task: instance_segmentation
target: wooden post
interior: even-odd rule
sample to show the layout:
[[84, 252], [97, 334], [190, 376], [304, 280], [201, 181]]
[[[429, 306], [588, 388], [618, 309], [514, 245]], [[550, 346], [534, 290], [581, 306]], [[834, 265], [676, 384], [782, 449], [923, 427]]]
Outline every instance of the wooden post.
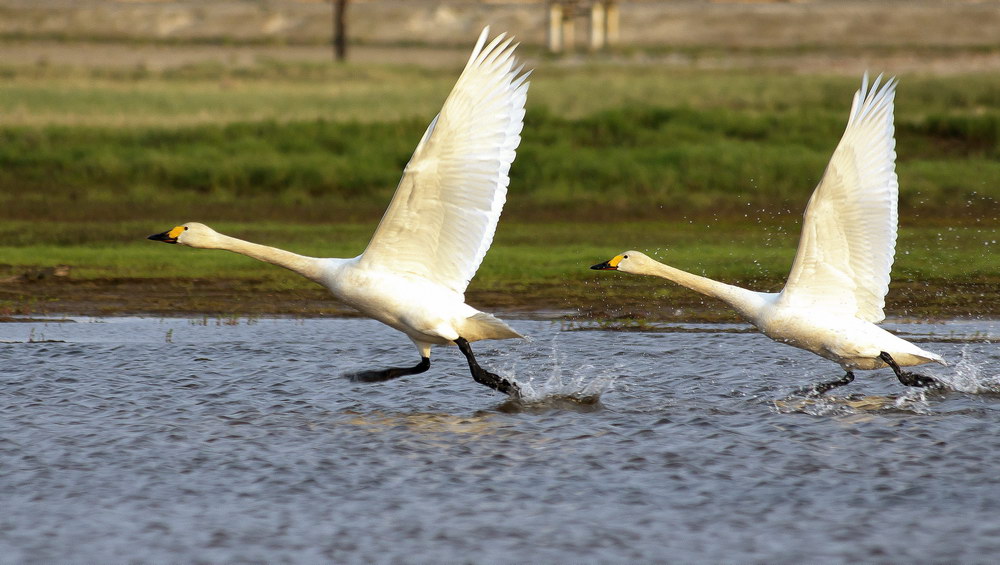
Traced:
[[607, 0], [605, 7], [606, 33], [606, 41], [607, 45], [612, 46], [619, 44], [620, 17], [619, 8], [617, 0]]
[[555, 53], [561, 52], [563, 47], [562, 26], [563, 17], [564, 17], [562, 4], [557, 1], [550, 0], [548, 7], [547, 22], [548, 26], [547, 33], [547, 40], [549, 51]]
[[602, 1], [598, 0], [591, 4], [589, 34], [589, 47], [591, 51], [596, 51], [602, 49], [605, 45], [605, 32], [606, 28], [605, 5]]
[[345, 62], [347, 55], [346, 11], [348, 0], [332, 0], [334, 5], [333, 16], [334, 32], [333, 39], [334, 57], [337, 62]]
[[575, 18], [576, 14], [574, 4], [566, 4], [564, 14], [561, 22], [562, 32], [562, 39], [564, 47], [567, 52], [573, 51], [575, 43]]

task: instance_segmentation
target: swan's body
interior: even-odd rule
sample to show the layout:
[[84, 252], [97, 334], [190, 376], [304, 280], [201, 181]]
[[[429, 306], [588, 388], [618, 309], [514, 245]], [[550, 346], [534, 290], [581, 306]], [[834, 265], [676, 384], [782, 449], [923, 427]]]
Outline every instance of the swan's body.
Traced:
[[460, 336], [471, 342], [487, 339], [517, 338], [522, 336], [503, 322], [489, 314], [478, 311], [464, 302], [464, 295], [421, 277], [384, 269], [367, 269], [358, 259], [332, 260], [321, 283], [341, 300], [359, 311], [408, 335], [424, 357], [429, 355], [431, 345], [452, 345]]
[[898, 187], [894, 167], [895, 158], [892, 117], [895, 82], [887, 81], [880, 90], [878, 79], [869, 90], [867, 76], [855, 97], [846, 131], [806, 208], [801, 239], [788, 281], [780, 293], [756, 292], [695, 275], [660, 263], [639, 252], [629, 251], [593, 268], [657, 276], [723, 301], [773, 340], [802, 348], [840, 364], [848, 373], [843, 380], [820, 385], [821, 391], [853, 380], [852, 369], [868, 370], [891, 366], [904, 384], [927, 386], [935, 382], [930, 378], [901, 372], [898, 366], [912, 366], [932, 362], [945, 363], [939, 355], [924, 350], [874, 325], [884, 319], [884, 297], [887, 292], [896, 239]]
[[416, 367], [362, 373], [354, 376], [367, 381], [384, 380], [427, 370], [432, 345], [458, 345], [467, 358], [475, 380], [502, 391], [516, 393], [517, 385], [479, 368], [467, 343], [479, 340], [523, 337], [503, 322], [464, 303], [464, 292], [491, 244], [506, 196], [509, 169], [520, 141], [528, 83], [520, 68], [516, 68], [511, 40], [501, 35], [487, 45], [488, 27], [482, 33], [466, 67], [437, 117], [432, 121], [408, 163], [390, 205], [364, 253], [351, 259], [309, 257], [227, 236], [199, 223], [188, 223], [149, 238], [201, 248], [228, 250], [290, 269], [328, 288], [335, 297], [366, 315], [408, 335], [423, 358]]

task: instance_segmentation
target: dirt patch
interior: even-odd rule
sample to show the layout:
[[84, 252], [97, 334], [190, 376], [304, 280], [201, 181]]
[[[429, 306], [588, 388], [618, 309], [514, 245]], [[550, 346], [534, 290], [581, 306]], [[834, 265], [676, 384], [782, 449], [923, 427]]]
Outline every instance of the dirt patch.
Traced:
[[[659, 66], [682, 69], [713, 70], [767, 69], [806, 74], [817, 73], [855, 76], [872, 69], [890, 69], [893, 74], [926, 74], [943, 76], [1000, 71], [1000, 43], [995, 50], [961, 49], [939, 50], [907, 50], [876, 48], [860, 50], [813, 49], [802, 51], [781, 49], [765, 51], [747, 48], [665, 50], [634, 48], [595, 55], [579, 54], [544, 60], [546, 65], [575, 66], [594, 63], [633, 66]], [[138, 69], [155, 72], [208, 63], [222, 65], [229, 68], [249, 68], [266, 61], [293, 63], [323, 63], [331, 60], [330, 50], [323, 46], [297, 45], [244, 45], [240, 46], [166, 45], [42, 40], [2, 42], [4, 65], [27, 66], [62, 66], [75, 68]], [[351, 48], [351, 62], [357, 64], [395, 64], [429, 68], [459, 68], [468, 57], [468, 47], [360, 45]], [[540, 52], [523, 54], [529, 67], [538, 66]]]
[[[339, 303], [322, 288], [285, 290], [267, 289], [262, 282], [250, 280], [154, 279], [110, 279], [76, 280], [63, 278], [0, 283], [0, 317], [56, 315], [95, 316], [137, 315], [150, 316], [285, 316], [302, 317], [357, 316], [355, 311]], [[466, 301], [482, 310], [502, 314], [531, 317], [540, 315], [575, 320], [612, 320], [635, 319], [682, 322], [735, 322], [740, 320], [722, 303], [671, 285], [625, 287], [624, 293], [614, 284], [592, 287], [583, 285], [542, 284], [521, 286], [514, 291], [469, 289]], [[958, 282], [941, 280], [894, 283], [887, 301], [886, 311], [891, 317], [918, 320], [962, 318], [1000, 318], [1000, 278]]]
[[[352, 1], [349, 10], [350, 59], [356, 63], [394, 63], [425, 67], [460, 66], [467, 56], [470, 43], [484, 24], [513, 34], [526, 45], [520, 52], [532, 67], [542, 58], [556, 64], [576, 65], [596, 60], [622, 64], [649, 64], [702, 69], [770, 68], [797, 72], [857, 74], [865, 69], [889, 69], [894, 73], [949, 74], [1000, 70], [1000, 0], [917, 0], [905, 2], [877, 2], [853, 0], [814, 0], [802, 2], [649, 1], [621, 1], [621, 42], [609, 52], [591, 55], [581, 47], [587, 34], [587, 19], [576, 18], [577, 53], [553, 60], [541, 54], [547, 28], [543, 1], [399, 0]], [[159, 70], [207, 62], [243, 67], [261, 60], [324, 62], [331, 60], [332, 13], [329, 2], [290, 0], [250, 1], [246, 0], [127, 2], [103, 0], [0, 0], [0, 36], [4, 65], [52, 64], [79, 67], [130, 67]]]
[[[620, 37], [622, 45], [708, 46], [712, 47], [829, 45], [842, 46], [890, 45], [994, 45], [1000, 18], [1000, 0], [918, 0], [875, 2], [868, 0], [749, 1], [700, 0], [620, 0]], [[331, 2], [294, 0], [180, 0], [138, 1], [87, 0], [0, 0], [0, 34], [17, 37], [143, 41], [302, 44], [329, 44], [334, 24]], [[543, 45], [547, 28], [546, 0], [351, 0], [347, 13], [348, 35], [356, 44], [405, 44], [463, 45], [485, 25], [515, 34], [523, 43]], [[583, 45], [589, 26], [586, 10], [578, 10], [573, 21], [578, 44]]]
[[[155, 72], [208, 63], [234, 68], [248, 68], [265, 61], [293, 63], [327, 63], [332, 57], [329, 48], [321, 45], [212, 45], [190, 44], [169, 45], [152, 43], [132, 44], [127, 42], [63, 41], [45, 39], [0, 42], [3, 47], [2, 65], [64, 66], [87, 69], [141, 69]], [[407, 47], [377, 46], [358, 46], [351, 50], [351, 63], [389, 63], [433, 68], [438, 67], [445, 68], [460, 67], [468, 58], [468, 49], [430, 46]]]

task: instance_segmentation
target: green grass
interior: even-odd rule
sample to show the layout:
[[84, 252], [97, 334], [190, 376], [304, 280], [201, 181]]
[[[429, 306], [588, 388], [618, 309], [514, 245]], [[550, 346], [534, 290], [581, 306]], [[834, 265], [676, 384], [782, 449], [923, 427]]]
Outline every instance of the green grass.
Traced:
[[[0, 276], [28, 268], [63, 263], [74, 265], [73, 279], [155, 278], [252, 280], [263, 289], [304, 289], [312, 284], [279, 269], [228, 253], [198, 251], [144, 241], [145, 236], [194, 219], [236, 236], [315, 256], [352, 256], [362, 252], [416, 142], [453, 83], [458, 70], [264, 63], [246, 70], [203, 65], [162, 72], [0, 67]], [[573, 68], [541, 65], [533, 77], [523, 141], [512, 170], [508, 202], [495, 243], [470, 289], [502, 293], [543, 286], [551, 299], [599, 293], [603, 300], [675, 297], [677, 290], [656, 281], [589, 271], [587, 267], [628, 248], [643, 249], [680, 268], [761, 290], [777, 290], [787, 274], [797, 240], [799, 216], [842, 131], [857, 79], [758, 72], [718, 73], [600, 65]], [[903, 76], [897, 98], [897, 143], [902, 228], [893, 280], [906, 285], [931, 280], [996, 281], [1000, 194], [1000, 76], [970, 75], [954, 77]]]
[[[336, 87], [321, 96], [316, 84], [296, 76], [275, 86], [254, 78], [250, 89], [228, 96], [207, 90], [203, 79], [96, 80], [115, 97], [86, 96], [73, 78], [27, 80], [32, 89], [19, 89], [23, 76], [7, 87], [1, 101], [34, 119], [0, 127], [0, 215], [10, 219], [116, 220], [135, 217], [187, 219], [194, 207], [210, 219], [234, 220], [313, 221], [377, 218], [394, 189], [399, 173], [454, 77], [442, 72], [409, 73], [402, 77], [376, 72], [354, 78], [345, 70]], [[619, 219], [700, 216], [707, 214], [741, 215], [746, 211], [799, 213], [841, 135], [855, 81], [824, 77], [690, 73], [665, 78], [663, 70], [593, 67], [570, 74], [558, 68], [533, 85], [522, 144], [513, 171], [507, 216], [522, 219], [560, 217], [593, 218], [611, 214]], [[904, 78], [896, 115], [902, 209], [939, 218], [977, 217], [995, 212], [1000, 188], [1000, 109], [990, 103], [1000, 97], [1000, 78], [975, 76], [962, 79]], [[351, 109], [322, 118], [308, 117], [344, 105]], [[378, 94], [364, 87], [340, 85], [353, 82], [379, 84]], [[90, 110], [99, 125], [80, 120]], [[424, 93], [407, 83], [432, 85]], [[412, 94], [416, 104], [401, 102]]]
[[[511, 285], [590, 280], [596, 275], [586, 267], [633, 248], [646, 251], [660, 260], [699, 274], [765, 290], [778, 290], [791, 265], [799, 235], [797, 221], [788, 218], [781, 222], [738, 223], [733, 221], [627, 222], [504, 222], [472, 286], [486, 290], [499, 290]], [[172, 224], [152, 225], [144, 221], [111, 224], [70, 222], [49, 224], [44, 234], [34, 235], [32, 222], [9, 222], [0, 227], [0, 253], [8, 270], [39, 265], [71, 264], [77, 279], [122, 278], [259, 278], [278, 288], [312, 288], [312, 283], [286, 271], [227, 252], [196, 250], [144, 240], [146, 235], [171, 228]], [[897, 280], [918, 280], [929, 278], [975, 279], [997, 274], [995, 251], [1000, 232], [996, 227], [914, 227], [901, 230], [894, 273]], [[345, 223], [322, 225], [222, 223], [214, 226], [225, 233], [313, 256], [352, 257], [362, 252], [375, 226], [370, 223]]]

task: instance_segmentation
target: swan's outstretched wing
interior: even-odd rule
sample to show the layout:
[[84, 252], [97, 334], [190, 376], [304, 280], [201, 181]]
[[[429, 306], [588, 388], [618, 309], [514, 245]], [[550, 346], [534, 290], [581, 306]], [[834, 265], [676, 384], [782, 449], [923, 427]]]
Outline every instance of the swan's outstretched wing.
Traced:
[[437, 117], [432, 121], [408, 163], [392, 200], [361, 259], [362, 267], [385, 269], [420, 276], [437, 282], [459, 293], [463, 293], [489, 249], [506, 196], [509, 180], [508, 173], [520, 140], [528, 82], [520, 67], [515, 68], [514, 44], [502, 34], [486, 45], [489, 27], [482, 32], [468, 63]]
[[888, 290], [897, 232], [898, 183], [894, 169], [895, 153], [893, 105], [896, 82], [891, 78], [879, 89], [880, 75], [869, 90], [867, 73], [860, 90], [855, 94], [847, 128], [806, 208], [799, 246], [781, 301], [789, 305], [803, 306], [841, 313], [850, 313], [863, 320], [876, 323], [884, 319], [884, 298]]

